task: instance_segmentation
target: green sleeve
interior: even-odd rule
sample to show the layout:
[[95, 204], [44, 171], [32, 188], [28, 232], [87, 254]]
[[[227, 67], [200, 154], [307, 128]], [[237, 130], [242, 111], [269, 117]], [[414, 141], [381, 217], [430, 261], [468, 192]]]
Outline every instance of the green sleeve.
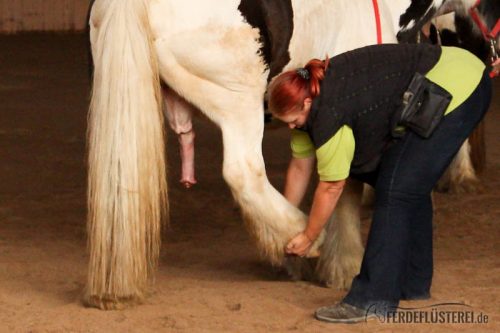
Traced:
[[348, 178], [350, 171], [350, 166], [354, 157], [355, 143], [352, 129], [345, 124], [342, 128], [337, 131], [335, 135], [331, 138], [316, 151], [318, 173], [321, 181], [336, 181]]
[[320, 180], [325, 181], [334, 181], [346, 179], [350, 171], [350, 166], [354, 156], [355, 144], [353, 133], [351, 128], [346, 125], [341, 128], [324, 144], [316, 151], [308, 133], [298, 130], [292, 130], [291, 141], [292, 156], [295, 158], [305, 158], [313, 156], [316, 152], [317, 164], [317, 168]]
[[309, 136], [306, 132], [294, 129], [291, 132], [291, 144], [292, 156], [295, 158], [305, 158], [309, 157], [314, 156], [315, 149], [313, 144]]

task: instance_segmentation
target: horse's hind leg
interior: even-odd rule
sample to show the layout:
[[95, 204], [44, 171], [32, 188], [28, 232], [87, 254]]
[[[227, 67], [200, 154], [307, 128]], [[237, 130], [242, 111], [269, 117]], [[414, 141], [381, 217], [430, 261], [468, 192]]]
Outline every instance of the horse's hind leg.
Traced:
[[165, 115], [172, 130], [177, 134], [180, 147], [180, 152], [182, 167], [180, 183], [181, 182], [187, 189], [197, 183], [195, 176], [195, 148], [194, 143], [195, 135], [192, 123], [192, 118], [195, 108], [175, 92], [163, 84], [162, 89], [165, 105]]
[[[218, 110], [213, 109], [206, 114], [219, 125], [222, 131], [224, 148], [223, 153], [223, 177], [229, 185], [233, 196], [240, 206], [246, 226], [256, 243], [260, 253], [273, 264], [281, 266], [284, 262], [284, 248], [290, 239], [305, 228], [306, 216], [286, 200], [269, 182], [267, 178], [262, 152], [262, 143], [264, 123], [263, 114], [262, 95], [250, 92], [243, 94], [226, 91], [224, 99], [219, 102]], [[300, 262], [289, 263], [288, 269], [292, 269], [295, 278], [300, 278], [301, 266]]]
[[261, 148], [263, 129], [263, 114], [262, 103], [261, 99], [256, 99], [246, 105], [235, 99], [234, 108], [240, 107], [240, 111], [234, 113], [225, 119], [221, 126], [224, 144], [224, 156], [223, 175], [231, 188], [233, 195], [240, 205], [247, 227], [257, 242], [260, 252], [276, 264], [282, 264], [284, 247], [290, 239], [305, 228], [305, 217], [298, 209], [293, 206], [277, 191], [272, 187], [267, 178]]
[[[249, 26], [216, 29], [201, 29], [187, 32], [168, 39], [157, 39], [156, 46], [158, 51], [162, 78], [169, 86], [194, 105], [221, 128], [223, 140], [223, 175], [240, 207], [247, 227], [257, 244], [258, 249], [274, 265], [283, 265], [285, 245], [290, 239], [305, 228], [306, 216], [286, 200], [268, 181], [262, 153], [262, 144], [264, 125], [263, 102], [267, 81], [267, 70], [259, 54], [258, 32]], [[193, 52], [189, 45], [196, 45], [198, 52]]]
[[279, 265], [283, 264], [285, 245], [292, 237], [304, 229], [306, 220], [305, 215], [287, 201], [269, 182], [267, 178], [262, 153], [262, 143], [264, 123], [263, 115], [262, 96], [251, 91], [247, 93], [237, 93], [227, 90], [222, 93], [206, 95], [209, 96], [225, 96], [220, 99], [214, 99], [209, 102], [213, 107], [206, 111], [207, 116], [218, 124], [222, 131], [224, 148], [223, 153], [223, 175], [241, 209], [246, 226], [256, 242], [261, 254], [274, 264]]

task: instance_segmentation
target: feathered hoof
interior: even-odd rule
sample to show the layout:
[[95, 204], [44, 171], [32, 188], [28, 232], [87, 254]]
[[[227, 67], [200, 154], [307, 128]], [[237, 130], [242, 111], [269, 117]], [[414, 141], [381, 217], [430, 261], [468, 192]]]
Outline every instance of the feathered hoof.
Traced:
[[121, 310], [139, 305], [143, 302], [143, 298], [135, 296], [125, 297], [117, 297], [109, 295], [99, 296], [94, 295], [92, 296], [85, 296], [82, 300], [83, 305], [87, 307], [91, 307], [96, 308], [103, 310]]
[[349, 274], [341, 273], [339, 274], [333, 274], [329, 278], [325, 279], [324, 284], [329, 288], [341, 290], [349, 290], [351, 286], [353, 278], [354, 278], [356, 274]]
[[349, 290], [351, 286], [353, 278], [357, 275], [359, 271], [359, 267], [348, 268], [343, 270], [339, 269], [338, 270], [334, 269], [328, 277], [321, 279], [328, 288], [343, 290]]
[[332, 262], [328, 263], [329, 264], [318, 265], [317, 270], [318, 280], [325, 284], [328, 287], [334, 289], [349, 290], [351, 286], [353, 278], [358, 274], [359, 274], [363, 252], [351, 256], [339, 258], [340, 257], [335, 257]]

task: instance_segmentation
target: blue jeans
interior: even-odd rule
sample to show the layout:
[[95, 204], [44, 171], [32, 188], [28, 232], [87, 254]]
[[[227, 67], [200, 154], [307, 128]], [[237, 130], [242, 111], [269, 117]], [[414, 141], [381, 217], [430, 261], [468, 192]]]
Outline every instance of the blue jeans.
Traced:
[[366, 310], [373, 309], [379, 313], [391, 307], [398, 306], [399, 300], [429, 296], [433, 272], [432, 217], [433, 213], [431, 191], [463, 143], [483, 117], [488, 109], [491, 97], [491, 82], [486, 72], [480, 83], [471, 96], [456, 109], [444, 117], [430, 138], [425, 139], [410, 131], [398, 142], [389, 148], [384, 154], [377, 171], [369, 175], [360, 175], [359, 179], [373, 184], [375, 188], [375, 206], [370, 230], [360, 272], [353, 280], [351, 290], [342, 301]]

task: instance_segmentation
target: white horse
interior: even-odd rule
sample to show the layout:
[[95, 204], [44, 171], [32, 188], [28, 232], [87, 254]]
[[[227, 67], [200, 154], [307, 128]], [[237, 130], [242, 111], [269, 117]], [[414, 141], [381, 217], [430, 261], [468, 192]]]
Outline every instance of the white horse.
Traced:
[[[377, 42], [374, 1], [364, 0], [182, 0], [98, 0], [93, 4], [90, 20], [90, 33], [93, 59], [95, 66], [88, 136], [89, 153], [88, 226], [90, 257], [88, 280], [84, 300], [86, 304], [104, 309], [117, 309], [142, 300], [155, 269], [159, 252], [161, 220], [167, 217], [168, 203], [164, 152], [165, 148], [160, 80], [174, 93], [200, 110], [221, 128], [224, 145], [223, 175], [242, 210], [245, 222], [263, 256], [277, 266], [285, 263], [283, 248], [289, 239], [304, 228], [307, 216], [286, 201], [267, 181], [261, 147], [263, 132], [263, 99], [269, 79], [284, 70], [301, 66], [310, 59], [331, 56], [359, 47]], [[359, 229], [360, 183], [350, 182], [338, 205], [335, 222], [329, 224], [327, 241], [322, 245], [317, 272], [319, 279], [333, 286], [348, 287], [359, 268], [363, 251]], [[397, 42], [396, 36], [415, 32], [435, 14], [444, 1], [378, 0], [382, 42]], [[301, 271], [301, 259], [289, 260], [289, 269], [298, 277]]]

